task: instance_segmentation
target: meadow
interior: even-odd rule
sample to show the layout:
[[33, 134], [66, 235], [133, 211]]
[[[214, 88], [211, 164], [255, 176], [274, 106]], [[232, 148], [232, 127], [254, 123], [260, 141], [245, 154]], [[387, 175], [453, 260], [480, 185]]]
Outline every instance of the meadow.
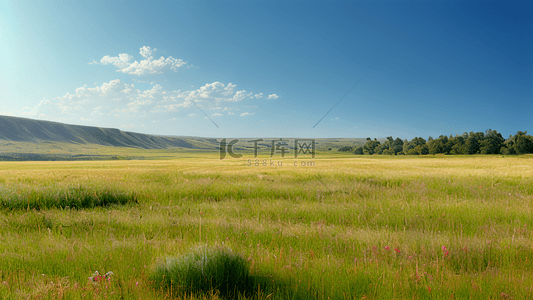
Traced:
[[[254, 292], [238, 297], [245, 299], [533, 299], [533, 156], [474, 155], [470, 156], [360, 156], [319, 153], [310, 165], [309, 159], [284, 159], [285, 166], [249, 165], [246, 159], [220, 159], [216, 153], [194, 155], [169, 153], [166, 159], [51, 162], [0, 162], [0, 299], [218, 299], [222, 297], [215, 291], [204, 293], [182, 293], [155, 287], [149, 276], [165, 258], [183, 256], [199, 245], [229, 248], [247, 261], [251, 274], [265, 283]], [[114, 272], [110, 280], [96, 284], [88, 279], [96, 270], [100, 273]]]

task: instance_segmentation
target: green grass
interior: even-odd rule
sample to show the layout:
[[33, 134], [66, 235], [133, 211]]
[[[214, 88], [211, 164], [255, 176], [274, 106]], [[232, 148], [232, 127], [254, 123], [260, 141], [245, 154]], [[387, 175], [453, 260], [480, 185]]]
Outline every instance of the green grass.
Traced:
[[[63, 194], [98, 195], [107, 189], [129, 198], [133, 193], [139, 203], [79, 209], [65, 209], [61, 207], [6, 209], [0, 211], [0, 299], [164, 299], [172, 295], [180, 299], [218, 299], [225, 295], [215, 291], [161, 289], [152, 277], [168, 258], [195, 260], [190, 251], [199, 245], [207, 245], [208, 249], [230, 249], [244, 259], [254, 283], [252, 291], [242, 292], [234, 298], [253, 299], [531, 299], [533, 293], [533, 156], [346, 157], [318, 155], [313, 168], [287, 167], [248, 167], [245, 160], [219, 160], [215, 154], [196, 158], [176, 158], [172, 160], [64, 162], [0, 162], [0, 189], [10, 195], [15, 191], [36, 198]], [[87, 280], [95, 271], [115, 273], [108, 283], [95, 285]]]
[[120, 205], [133, 204], [137, 203], [137, 199], [134, 193], [123, 192], [108, 188], [93, 188], [80, 186], [70, 187], [53, 186], [35, 187], [19, 186], [15, 188], [4, 188], [0, 189], [0, 208], [8, 210], [39, 210], [55, 208], [68, 209], [88, 209], [98, 207], [105, 207], [113, 205]]
[[208, 292], [214, 292], [226, 297], [234, 297], [238, 295], [251, 295], [254, 291], [253, 284], [253, 280], [249, 273], [249, 267], [247, 262], [244, 258], [228, 249], [220, 247], [213, 248], [202, 246], [180, 257], [174, 258], [167, 258], [157, 266], [151, 277], [154, 286], [161, 289], [165, 292], [177, 295], [189, 293]]

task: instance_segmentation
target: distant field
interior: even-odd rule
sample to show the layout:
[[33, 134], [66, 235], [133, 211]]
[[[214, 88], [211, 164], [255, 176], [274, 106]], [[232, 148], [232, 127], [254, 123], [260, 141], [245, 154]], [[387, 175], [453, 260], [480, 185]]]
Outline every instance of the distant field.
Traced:
[[[79, 161], [65, 162], [0, 162], [0, 296], [4, 299], [168, 299], [168, 292], [155, 289], [149, 282], [149, 275], [156, 264], [166, 257], [176, 257], [201, 244], [228, 246], [249, 261], [252, 273], [270, 279], [271, 284], [253, 295], [253, 299], [533, 299], [533, 156], [360, 156], [318, 153], [315, 159], [273, 158], [275, 164], [263, 164], [264, 156], [250, 166], [246, 158], [219, 160], [218, 153], [178, 153], [162, 150], [129, 150], [128, 154], [154, 158], [150, 160]], [[112, 270], [114, 274], [108, 284], [94, 285], [87, 279], [97, 270], [102, 274]], [[181, 299], [218, 299], [216, 294], [201, 295], [180, 295]], [[54, 208], [54, 200], [66, 204]], [[110, 149], [98, 149], [98, 154], [104, 154]]]
[[[100, 160], [142, 160], [165, 159], [189, 157], [197, 157], [207, 153], [218, 153], [220, 149], [220, 140], [195, 137], [182, 137], [183, 141], [193, 146], [195, 148], [179, 147], [169, 147], [167, 148], [163, 145], [161, 149], [152, 149], [148, 150], [143, 148], [121, 147], [106, 146], [98, 144], [84, 144], [51, 141], [25, 142], [0, 140], [0, 161], [77, 161]], [[347, 153], [339, 153], [338, 149], [344, 146], [362, 146], [366, 140], [365, 139], [333, 138], [328, 139], [316, 139], [316, 151], [333, 155], [347, 155]], [[251, 148], [252, 143], [245, 142], [252, 139], [241, 139], [235, 146], [236, 152], [241, 153], [253, 154]], [[276, 139], [266, 139], [258, 144], [259, 151], [268, 154], [270, 153], [271, 141]], [[287, 139], [288, 143], [287, 147], [291, 147], [295, 139]]]

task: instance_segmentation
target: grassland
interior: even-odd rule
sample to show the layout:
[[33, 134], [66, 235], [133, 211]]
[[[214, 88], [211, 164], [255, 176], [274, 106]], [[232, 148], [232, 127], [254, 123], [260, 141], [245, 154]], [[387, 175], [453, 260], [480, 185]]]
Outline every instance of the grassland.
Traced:
[[[192, 157], [180, 153], [163, 160], [130, 160], [70, 162], [0, 162], [0, 196], [17, 201], [28, 201], [41, 195], [61, 195], [72, 188], [94, 192], [96, 199], [103, 190], [135, 196], [136, 201], [91, 208], [3, 206], [0, 213], [0, 296], [4, 299], [168, 299], [171, 292], [154, 287], [149, 280], [151, 272], [164, 258], [181, 256], [200, 244], [229, 247], [248, 261], [253, 275], [263, 278], [267, 284], [247, 298], [263, 299], [533, 299], [533, 156], [491, 156], [361, 157], [318, 154], [313, 165], [305, 158], [294, 167], [294, 159], [283, 160], [286, 166], [248, 166], [247, 160], [229, 159], [220, 161], [217, 154], [203, 154]], [[87, 280], [96, 270], [103, 274], [109, 271], [114, 273], [111, 281], [95, 285]], [[215, 292], [202, 295], [180, 294], [181, 299], [219, 299]]]

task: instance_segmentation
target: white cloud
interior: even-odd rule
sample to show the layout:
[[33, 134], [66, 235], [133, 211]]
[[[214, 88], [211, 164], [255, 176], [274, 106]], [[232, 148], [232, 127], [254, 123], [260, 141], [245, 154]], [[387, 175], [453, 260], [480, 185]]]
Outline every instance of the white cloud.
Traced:
[[210, 116], [223, 116], [223, 115], [219, 113], [215, 113]]
[[245, 98], [253, 94], [251, 93], [246, 93], [246, 90], [241, 90], [243, 91], [237, 91], [233, 97], [230, 101], [237, 102], [241, 101]]
[[213, 83], [204, 85], [198, 89], [191, 91], [181, 92], [177, 97], [182, 98], [187, 102], [202, 103], [207, 103], [213, 106], [218, 107], [218, 103], [223, 102], [240, 102], [246, 97], [253, 93], [248, 93], [244, 90], [234, 92], [235, 84], [229, 83], [227, 86], [222, 83], [218, 82], [213, 82]]
[[118, 68], [117, 72], [121, 72], [127, 74], [137, 75], [140, 76], [148, 74], [160, 74], [167, 70], [177, 71], [178, 68], [186, 64], [182, 59], [177, 59], [170, 56], [166, 58], [162, 56], [158, 59], [154, 59], [152, 56], [157, 49], [152, 49], [148, 46], [142, 46], [139, 53], [146, 59], [138, 61], [130, 62], [134, 57], [126, 53], [119, 54], [118, 56], [112, 57], [108, 55], [104, 56], [100, 61], [102, 65], [106, 65], [111, 64]]
[[130, 55], [126, 53], [122, 53], [117, 57], [111, 57], [108, 55], [105, 56], [100, 60], [101, 64], [106, 65], [111, 64], [115, 66], [120, 69], [126, 68], [130, 65], [129, 61], [133, 59], [133, 56]]
[[[197, 111], [191, 111], [191, 108], [198, 105], [203, 111], [218, 110], [211, 116], [235, 115], [250, 116], [255, 114], [251, 111], [255, 106], [241, 104], [243, 100], [250, 100], [251, 93], [244, 90], [237, 90], [235, 84], [230, 83], [226, 85], [219, 82], [208, 83], [198, 89], [185, 91], [179, 90], [168, 90], [157, 84], [149, 86], [143, 89], [135, 86], [136, 83], [128, 83], [115, 79], [98, 85], [90, 86], [85, 85], [63, 95], [49, 100], [43, 99], [34, 108], [25, 108], [19, 114], [28, 117], [46, 117], [52, 120], [75, 123], [81, 120], [85, 120], [89, 123], [96, 124], [112, 124], [116, 127], [129, 124], [135, 119], [146, 123], [155, 120], [160, 120], [170, 118], [178, 113], [182, 115], [192, 117], [197, 115]], [[249, 111], [241, 114], [244, 109]]]
[[23, 114], [31, 117], [43, 115], [69, 119], [78, 119], [89, 116], [100, 116], [105, 114], [122, 116], [126, 113], [133, 114], [139, 112], [141, 107], [150, 106], [157, 98], [161, 98], [161, 86], [157, 85], [148, 90], [142, 91], [135, 88], [134, 84], [128, 84], [118, 79], [103, 83], [101, 86], [89, 87], [85, 86], [77, 88], [73, 94], [67, 92], [64, 96], [49, 100], [42, 100], [35, 108]]
[[270, 100], [271, 99], [275, 99], [279, 98], [279, 96], [275, 94], [272, 94], [270, 95], [266, 98]]
[[260, 94], [256, 94], [250, 98], [252, 98], [259, 99], [263, 97], [263, 93], [258, 93]]
[[147, 58], [152, 56], [152, 53], [156, 51], [157, 49], [153, 48], [155, 49], [151, 50], [151, 47], [148, 46], [144, 46], [140, 48], [140, 53], [143, 57]]

